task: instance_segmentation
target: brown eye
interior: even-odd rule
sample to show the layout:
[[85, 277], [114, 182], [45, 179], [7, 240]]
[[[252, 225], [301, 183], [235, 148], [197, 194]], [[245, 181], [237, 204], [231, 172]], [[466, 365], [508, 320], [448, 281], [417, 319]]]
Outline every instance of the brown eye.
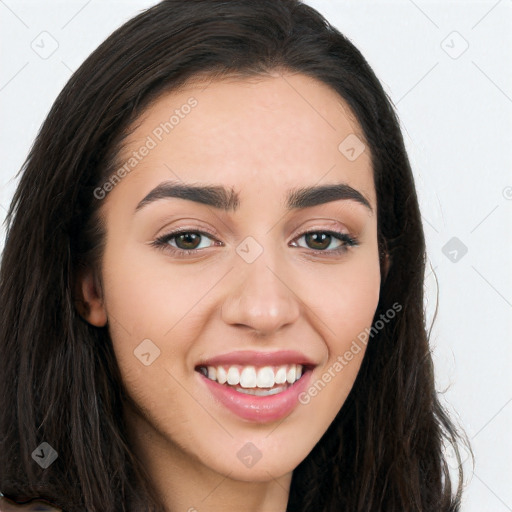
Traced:
[[312, 249], [319, 250], [323, 250], [328, 248], [333, 238], [331, 234], [320, 232], [312, 232], [305, 235], [305, 239]]
[[348, 250], [350, 247], [359, 245], [357, 239], [345, 233], [334, 232], [330, 231], [311, 231], [302, 234], [295, 240], [305, 239], [305, 245], [295, 243], [297, 246], [311, 249], [312, 251], [323, 252], [327, 254], [335, 253], [342, 253]]
[[190, 250], [197, 249], [201, 239], [202, 234], [191, 232], [186, 232], [188, 233], [183, 233], [173, 237], [175, 241], [177, 248], [185, 250]]
[[154, 246], [179, 253], [181, 251], [182, 253], [191, 254], [196, 251], [198, 252], [215, 244], [215, 240], [207, 233], [199, 231], [181, 230], [164, 235], [160, 237], [151, 244]]

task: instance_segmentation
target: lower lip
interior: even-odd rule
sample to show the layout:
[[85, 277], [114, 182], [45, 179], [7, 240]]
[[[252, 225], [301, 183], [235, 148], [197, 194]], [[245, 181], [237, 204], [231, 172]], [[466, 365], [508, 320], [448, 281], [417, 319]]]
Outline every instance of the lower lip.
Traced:
[[290, 414], [299, 403], [298, 396], [307, 388], [313, 371], [309, 370], [304, 373], [300, 379], [283, 391], [277, 394], [268, 396], [260, 396], [245, 394], [225, 385], [221, 384], [206, 377], [198, 372], [198, 374], [205, 383], [212, 395], [229, 410], [240, 417], [249, 421], [262, 423], [274, 421], [282, 418]]

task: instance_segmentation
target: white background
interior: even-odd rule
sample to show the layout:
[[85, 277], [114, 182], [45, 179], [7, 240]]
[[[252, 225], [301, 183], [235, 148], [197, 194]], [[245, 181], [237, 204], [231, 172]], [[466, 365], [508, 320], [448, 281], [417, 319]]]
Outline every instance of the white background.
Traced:
[[[512, 512], [512, 371], [512, 264], [512, 0], [458, 1], [403, 0], [372, 2], [365, 0], [308, 0], [362, 51], [396, 105], [415, 175], [427, 240], [430, 268], [426, 271], [427, 311], [430, 325], [438, 298], [438, 313], [431, 335], [439, 391], [444, 391], [442, 398], [469, 435], [476, 458], [475, 470], [466, 462], [469, 474], [463, 510], [469, 512]], [[43, 120], [70, 75], [113, 30], [145, 8], [158, 3], [153, 0], [108, 1], [92, 0], [43, 1], [0, 0], [0, 112], [1, 118], [0, 223], [4, 218], [17, 181], [14, 175], [19, 170]], [[458, 246], [442, 248], [455, 236]], [[0, 232], [3, 248], [4, 226]], [[468, 248], [463, 256], [461, 244]], [[51, 56], [37, 54], [52, 51]]]

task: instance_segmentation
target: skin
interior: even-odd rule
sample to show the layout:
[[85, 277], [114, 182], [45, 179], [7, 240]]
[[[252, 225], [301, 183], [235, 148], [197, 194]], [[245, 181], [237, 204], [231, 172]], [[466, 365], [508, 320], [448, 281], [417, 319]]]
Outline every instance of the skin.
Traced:
[[[216, 511], [281, 512], [286, 509], [293, 469], [307, 456], [339, 412], [357, 376], [365, 347], [306, 405], [299, 404], [286, 418], [264, 424], [241, 419], [211, 397], [194, 368], [199, 359], [237, 350], [298, 350], [316, 362], [311, 383], [321, 378], [348, 349], [359, 333], [370, 327], [379, 299], [380, 274], [377, 241], [376, 197], [368, 148], [352, 162], [337, 147], [350, 134], [363, 133], [345, 103], [329, 86], [300, 74], [276, 74], [264, 77], [191, 83], [179, 92], [166, 93], [147, 109], [126, 141], [120, 161], [125, 162], [157, 127], [192, 96], [199, 102], [104, 199], [101, 209], [108, 233], [101, 268], [96, 274], [92, 269], [81, 281], [82, 297], [89, 307], [86, 317], [91, 324], [109, 328], [125, 387], [134, 405], [126, 404], [125, 415], [133, 444], [169, 511]], [[184, 199], [163, 198], [133, 213], [140, 200], [157, 185], [166, 180], [223, 185], [240, 193], [239, 210], [227, 212]], [[353, 200], [338, 200], [300, 210], [286, 211], [283, 201], [289, 188], [346, 182], [367, 198], [374, 212]], [[212, 230], [213, 236], [202, 237], [197, 255], [180, 257], [149, 244], [157, 238], [181, 227]], [[338, 255], [331, 252], [342, 243], [336, 240], [320, 255], [302, 233], [330, 230], [356, 235], [360, 244]], [[248, 264], [235, 250], [248, 235], [254, 238], [264, 250], [254, 262]], [[160, 356], [146, 367], [133, 353], [143, 339], [149, 339], [160, 349]], [[236, 454], [248, 441], [255, 445], [263, 457], [250, 468], [241, 463]], [[174, 238], [170, 243], [175, 248], [183, 246]]]

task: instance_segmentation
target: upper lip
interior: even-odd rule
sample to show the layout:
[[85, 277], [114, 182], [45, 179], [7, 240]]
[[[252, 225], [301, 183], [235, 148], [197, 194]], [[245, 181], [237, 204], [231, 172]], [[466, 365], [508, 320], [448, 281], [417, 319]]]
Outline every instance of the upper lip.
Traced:
[[287, 364], [299, 364], [303, 366], [317, 366], [314, 362], [303, 354], [297, 351], [290, 350], [274, 351], [253, 351], [245, 350], [243, 351], [236, 351], [218, 355], [202, 361], [197, 364], [196, 367], [207, 366], [234, 365], [240, 365], [244, 366], [248, 365], [261, 366], [277, 366]]

